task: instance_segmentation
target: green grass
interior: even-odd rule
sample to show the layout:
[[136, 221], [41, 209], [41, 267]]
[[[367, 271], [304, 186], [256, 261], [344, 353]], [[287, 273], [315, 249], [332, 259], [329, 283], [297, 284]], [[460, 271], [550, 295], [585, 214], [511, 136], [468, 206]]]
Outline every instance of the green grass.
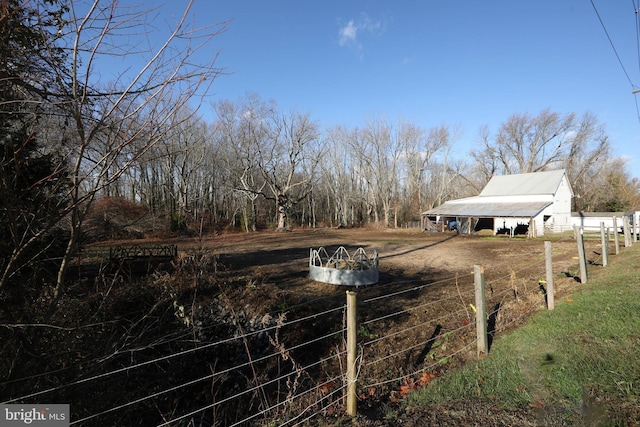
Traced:
[[576, 292], [557, 301], [554, 311], [539, 312], [530, 318], [525, 325], [510, 333], [496, 337], [489, 355], [459, 371], [448, 373], [432, 382], [429, 386], [412, 393], [406, 400], [407, 405], [437, 404], [459, 399], [477, 398], [490, 400], [502, 407], [525, 407], [548, 404], [574, 411], [594, 401], [609, 407], [638, 407], [640, 403], [640, 243], [625, 249], [618, 256], [612, 256], [608, 267], [590, 267], [589, 283], [581, 285]]

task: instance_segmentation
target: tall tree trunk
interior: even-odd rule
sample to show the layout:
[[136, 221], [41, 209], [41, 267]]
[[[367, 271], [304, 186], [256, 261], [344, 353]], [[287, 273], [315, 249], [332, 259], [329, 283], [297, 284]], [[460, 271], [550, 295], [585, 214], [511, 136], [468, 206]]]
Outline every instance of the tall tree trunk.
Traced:
[[286, 231], [287, 227], [287, 219], [286, 208], [283, 206], [278, 206], [278, 231]]
[[288, 199], [286, 195], [277, 195], [277, 212], [278, 218], [277, 222], [278, 224], [277, 231], [287, 231], [287, 209]]
[[253, 218], [251, 227], [252, 231], [256, 231], [257, 227], [256, 222], [257, 224], [257, 209], [256, 198], [252, 196], [251, 200], [252, 212]]

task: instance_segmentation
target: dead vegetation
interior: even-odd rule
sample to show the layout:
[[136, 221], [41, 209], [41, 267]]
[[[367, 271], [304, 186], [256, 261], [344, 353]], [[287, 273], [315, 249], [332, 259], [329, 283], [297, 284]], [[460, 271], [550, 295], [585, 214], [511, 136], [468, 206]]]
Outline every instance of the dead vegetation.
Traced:
[[[372, 325], [359, 331], [363, 341], [393, 328], [409, 328], [411, 324], [461, 310], [471, 322], [468, 291], [472, 264], [487, 266], [489, 287], [488, 306], [501, 308], [495, 312], [495, 330], [516, 326], [531, 310], [539, 308], [540, 299], [530, 297], [537, 286], [537, 265], [529, 266], [531, 255], [541, 251], [542, 242], [522, 239], [493, 239], [402, 231], [379, 231], [322, 229], [275, 233], [223, 234], [207, 239], [178, 239], [167, 243], [177, 244], [180, 252], [170, 271], [157, 271], [143, 278], [124, 275], [122, 271], [102, 272], [93, 277], [78, 277], [47, 322], [41, 313], [47, 302], [43, 294], [35, 304], [3, 313], [2, 371], [6, 380], [0, 389], [3, 401], [33, 395], [21, 400], [72, 402], [74, 419], [88, 418], [82, 425], [93, 425], [97, 413], [104, 425], [130, 425], [131, 414], [143, 414], [141, 422], [152, 425], [246, 392], [245, 397], [205, 412], [215, 425], [227, 425], [261, 408], [275, 406], [259, 419], [281, 419], [305, 408], [316, 398], [336, 390], [332, 379], [341, 375], [340, 365], [302, 371], [301, 367], [322, 355], [340, 355], [340, 349], [316, 345], [302, 351], [291, 348], [344, 327], [341, 310], [310, 326], [285, 326], [287, 320], [312, 315], [343, 304], [345, 289], [308, 280], [309, 247], [362, 247], [380, 252], [380, 284], [357, 290], [363, 300], [421, 284], [433, 284], [379, 304], [370, 304], [359, 314], [362, 321], [396, 310], [453, 295], [446, 304], [435, 305], [414, 315]], [[419, 351], [408, 359], [391, 359], [363, 372], [363, 383], [403, 373], [426, 357], [430, 360], [441, 358], [442, 347], [434, 346], [421, 355]], [[439, 330], [410, 329], [397, 340], [376, 344], [376, 351], [382, 354], [408, 342], [441, 337], [448, 331], [464, 325], [464, 319], [441, 324]], [[394, 384], [362, 391], [362, 409], [392, 405], [399, 385]], [[558, 271], [571, 271], [573, 241], [556, 244]], [[307, 399], [285, 407], [273, 405], [300, 390], [317, 388]], [[473, 354], [465, 353], [447, 360], [438, 374], [466, 362]], [[281, 355], [275, 360], [261, 360], [273, 351]], [[173, 386], [190, 381], [194, 384], [171, 391]], [[370, 422], [383, 415], [369, 410]], [[567, 277], [564, 284], [576, 287], [576, 282]], [[341, 416], [335, 408], [324, 416]], [[456, 281], [438, 284], [440, 280], [454, 277]], [[453, 336], [446, 345], [459, 345]], [[247, 337], [226, 342], [231, 337]], [[560, 285], [560, 294], [568, 287]]]

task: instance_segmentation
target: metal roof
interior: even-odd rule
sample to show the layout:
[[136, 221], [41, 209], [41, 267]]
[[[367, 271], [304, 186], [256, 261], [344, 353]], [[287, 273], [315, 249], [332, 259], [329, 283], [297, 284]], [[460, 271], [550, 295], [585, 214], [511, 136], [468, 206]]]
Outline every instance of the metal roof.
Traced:
[[512, 202], [496, 203], [492, 203], [482, 202], [480, 197], [473, 197], [467, 199], [463, 202], [458, 201], [454, 202], [447, 202], [437, 207], [423, 213], [423, 215], [438, 215], [455, 217], [459, 216], [466, 217], [535, 217], [553, 202], [549, 201]]
[[[492, 177], [483, 190], [478, 196], [449, 201], [437, 207], [423, 213], [423, 215], [438, 215], [462, 217], [535, 217], [553, 203], [549, 196], [555, 195], [566, 176], [565, 170], [558, 170]], [[516, 200], [521, 196], [528, 196], [523, 199], [538, 199], [526, 201], [514, 201], [514, 195]]]
[[503, 196], [526, 195], [532, 195], [555, 194], [559, 187], [565, 174], [564, 169], [558, 170], [499, 176], [493, 176], [478, 196]]

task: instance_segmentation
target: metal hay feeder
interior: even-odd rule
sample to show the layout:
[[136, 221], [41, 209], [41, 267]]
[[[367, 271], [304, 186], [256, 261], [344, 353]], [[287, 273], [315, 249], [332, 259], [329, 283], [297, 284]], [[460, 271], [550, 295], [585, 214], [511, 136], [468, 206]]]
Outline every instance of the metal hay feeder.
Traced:
[[324, 248], [320, 247], [318, 250], [310, 249], [310, 258], [309, 263], [310, 279], [317, 281], [336, 285], [353, 286], [362, 286], [371, 285], [377, 283], [379, 279], [379, 258], [376, 250], [370, 258], [366, 253], [363, 248], [358, 248], [351, 256], [345, 248], [341, 246], [330, 257]]

